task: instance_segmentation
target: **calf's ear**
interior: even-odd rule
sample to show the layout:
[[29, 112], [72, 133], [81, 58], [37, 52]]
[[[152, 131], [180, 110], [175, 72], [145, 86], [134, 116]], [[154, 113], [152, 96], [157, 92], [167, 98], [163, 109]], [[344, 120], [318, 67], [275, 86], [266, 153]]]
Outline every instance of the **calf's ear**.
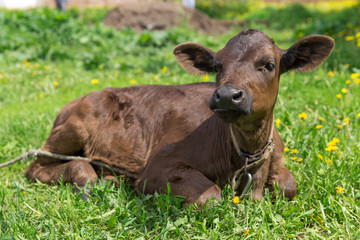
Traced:
[[184, 43], [176, 46], [173, 52], [177, 61], [185, 71], [195, 75], [199, 75], [208, 73], [212, 72], [216, 72], [216, 60], [214, 52], [203, 46], [199, 44], [195, 43]]
[[281, 58], [281, 73], [291, 70], [297, 70], [295, 71], [305, 72], [313, 70], [326, 60], [326, 59], [331, 53], [333, 49], [335, 44], [333, 39], [329, 37], [322, 35], [310, 35], [300, 40], [284, 52]]

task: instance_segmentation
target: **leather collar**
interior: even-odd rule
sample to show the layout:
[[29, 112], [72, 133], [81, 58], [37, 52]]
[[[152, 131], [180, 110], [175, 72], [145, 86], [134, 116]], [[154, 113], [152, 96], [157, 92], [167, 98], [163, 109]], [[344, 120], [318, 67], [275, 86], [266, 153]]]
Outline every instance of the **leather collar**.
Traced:
[[[265, 160], [269, 158], [274, 148], [273, 134], [274, 128], [274, 124], [272, 123], [270, 132], [268, 140], [265, 146], [258, 152], [254, 154], [245, 153], [241, 151], [237, 141], [234, 134], [231, 125], [230, 128], [231, 138], [236, 150], [238, 155], [241, 159], [245, 159], [245, 165], [239, 169], [235, 172], [231, 182], [231, 186], [233, 191], [233, 196], [240, 194], [239, 197], [243, 197], [247, 192], [250, 186], [252, 181], [252, 177], [248, 170], [252, 169], [261, 165]], [[244, 189], [239, 194], [238, 188], [244, 175], [248, 177], [247, 183]]]

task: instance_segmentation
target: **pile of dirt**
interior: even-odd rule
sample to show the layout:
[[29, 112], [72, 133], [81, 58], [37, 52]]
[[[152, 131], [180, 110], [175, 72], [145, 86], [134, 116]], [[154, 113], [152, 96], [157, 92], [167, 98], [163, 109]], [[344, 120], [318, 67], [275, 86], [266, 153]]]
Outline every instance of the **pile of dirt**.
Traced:
[[231, 21], [215, 20], [210, 18], [206, 15], [197, 10], [188, 8], [173, 2], [125, 2], [119, 4], [114, 10], [109, 11], [103, 22], [107, 25], [115, 28], [119, 30], [126, 27], [132, 27], [135, 31], [140, 32], [145, 29], [154, 30], [164, 30], [176, 26], [180, 26], [184, 20], [188, 22], [190, 26], [196, 29], [201, 33], [208, 34], [221, 34], [227, 32], [232, 24], [243, 25], [237, 21]]

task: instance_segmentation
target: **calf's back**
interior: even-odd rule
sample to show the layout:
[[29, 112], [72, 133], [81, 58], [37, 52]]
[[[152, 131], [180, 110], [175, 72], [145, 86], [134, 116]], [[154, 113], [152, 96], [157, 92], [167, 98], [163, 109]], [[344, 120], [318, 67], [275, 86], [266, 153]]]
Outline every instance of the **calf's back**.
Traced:
[[[209, 100], [215, 89], [215, 83], [200, 83], [177, 86], [146, 85], [123, 88], [107, 88], [103, 90], [93, 92], [66, 105], [59, 113], [54, 123], [53, 129], [45, 145], [45, 150], [56, 153], [78, 155], [102, 161], [112, 166], [118, 167], [134, 173], [141, 173], [151, 155], [158, 149], [169, 143], [179, 141], [190, 133], [205, 120], [213, 115], [208, 106]], [[68, 135], [62, 139], [60, 136]]]

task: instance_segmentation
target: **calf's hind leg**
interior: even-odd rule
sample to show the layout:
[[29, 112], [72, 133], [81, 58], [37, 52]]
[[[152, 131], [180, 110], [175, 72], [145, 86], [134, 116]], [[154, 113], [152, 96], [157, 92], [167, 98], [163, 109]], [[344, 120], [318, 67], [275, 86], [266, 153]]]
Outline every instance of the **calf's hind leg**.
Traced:
[[[50, 184], [57, 183], [62, 177], [65, 183], [72, 183], [80, 187], [84, 187], [87, 182], [94, 183], [97, 179], [97, 175], [92, 165], [88, 162], [77, 160], [67, 162], [52, 158], [40, 156], [29, 166], [25, 173], [26, 177], [33, 181], [38, 180], [44, 183]], [[47, 140], [43, 150], [54, 153], [65, 155], [80, 155], [84, 148], [83, 142], [87, 134], [84, 124], [79, 117], [76, 116], [76, 112], [72, 107], [71, 103], [63, 108], [60, 112], [48, 139]]]
[[72, 183], [76, 185], [81, 188], [85, 186], [87, 182], [94, 184], [98, 178], [96, 173], [94, 169], [90, 163], [84, 161], [78, 160], [71, 161], [67, 162], [56, 160], [49, 161], [49, 158], [45, 157], [39, 157], [29, 166], [25, 173], [26, 177], [33, 181], [37, 179], [42, 182], [48, 184], [53, 184], [58, 182], [62, 178], [65, 183]]

